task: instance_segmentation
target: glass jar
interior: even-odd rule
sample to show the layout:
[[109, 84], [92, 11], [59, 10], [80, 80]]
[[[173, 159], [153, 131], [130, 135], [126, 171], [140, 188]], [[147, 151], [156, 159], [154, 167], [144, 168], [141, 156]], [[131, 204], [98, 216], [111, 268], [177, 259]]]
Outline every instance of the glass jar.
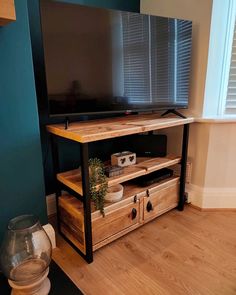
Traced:
[[31, 282], [36, 280], [44, 274], [50, 264], [52, 251], [51, 241], [42, 227], [37, 217], [30, 215], [22, 215], [10, 220], [3, 242], [0, 252], [0, 267], [7, 278], [16, 282]]

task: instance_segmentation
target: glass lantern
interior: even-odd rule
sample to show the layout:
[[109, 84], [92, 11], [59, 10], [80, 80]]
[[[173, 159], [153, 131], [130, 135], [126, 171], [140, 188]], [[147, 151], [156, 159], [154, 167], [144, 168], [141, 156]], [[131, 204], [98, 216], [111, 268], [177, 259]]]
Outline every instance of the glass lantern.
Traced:
[[30, 215], [22, 215], [10, 220], [0, 252], [0, 268], [7, 278], [15, 284], [24, 285], [31, 284], [45, 276], [45, 273], [48, 272], [48, 267], [50, 263], [52, 251], [51, 241], [42, 227], [37, 217]]

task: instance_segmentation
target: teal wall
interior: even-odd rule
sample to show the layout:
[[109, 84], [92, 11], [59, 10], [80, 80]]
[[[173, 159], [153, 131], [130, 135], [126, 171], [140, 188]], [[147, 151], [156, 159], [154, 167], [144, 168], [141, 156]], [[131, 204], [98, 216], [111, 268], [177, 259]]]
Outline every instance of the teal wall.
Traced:
[[17, 215], [30, 213], [38, 215], [42, 223], [47, 222], [43, 174], [42, 159], [39, 130], [37, 103], [34, 82], [34, 78], [28, 21], [27, 0], [15, 0], [17, 21], [4, 27], [0, 27], [0, 134], [1, 138], [0, 149], [0, 242], [7, 223], [9, 219]]

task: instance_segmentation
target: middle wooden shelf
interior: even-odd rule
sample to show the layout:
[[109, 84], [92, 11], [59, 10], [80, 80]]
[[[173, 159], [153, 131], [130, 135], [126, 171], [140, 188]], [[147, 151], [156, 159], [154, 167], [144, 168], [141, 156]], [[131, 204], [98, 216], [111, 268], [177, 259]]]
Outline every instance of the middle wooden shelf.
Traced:
[[[118, 176], [108, 178], [108, 185], [109, 187], [114, 185], [128, 181], [133, 179], [167, 167], [180, 163], [182, 157], [172, 155], [168, 155], [165, 157], [156, 157], [152, 158], [148, 157], [143, 157], [137, 158], [137, 163], [128, 167], [124, 167], [124, 173]], [[83, 194], [81, 173], [80, 168], [60, 173], [57, 174], [57, 179], [62, 183], [68, 187], [82, 196]]]

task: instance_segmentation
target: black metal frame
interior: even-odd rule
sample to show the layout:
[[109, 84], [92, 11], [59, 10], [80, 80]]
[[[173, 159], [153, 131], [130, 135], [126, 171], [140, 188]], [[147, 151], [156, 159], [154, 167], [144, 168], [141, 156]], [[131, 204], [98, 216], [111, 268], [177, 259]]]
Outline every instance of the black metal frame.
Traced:
[[[82, 196], [71, 189], [67, 186], [61, 183], [57, 180], [56, 176], [60, 171], [59, 155], [58, 146], [58, 139], [56, 135], [51, 134], [50, 139], [51, 139], [52, 155], [53, 165], [54, 179], [56, 191], [56, 196], [57, 218], [57, 223], [58, 231], [69, 244], [90, 264], [93, 260], [92, 236], [91, 217], [90, 195], [89, 188], [89, 168], [88, 164], [89, 158], [89, 154], [88, 143], [80, 143], [81, 168], [82, 180], [82, 186], [83, 196]], [[62, 233], [60, 228], [59, 211], [59, 197], [63, 188], [74, 196], [78, 199], [83, 202], [84, 216], [85, 240], [85, 254], [81, 251]]]
[[162, 114], [161, 115], [162, 117], [166, 115], [172, 113], [170, 114], [174, 114], [182, 118], [187, 118], [185, 116], [180, 113], [181, 112], [176, 111], [176, 107], [175, 109], [169, 109]]
[[90, 195], [89, 188], [89, 168], [88, 164], [89, 158], [88, 143], [80, 143], [81, 164], [82, 184], [83, 195], [84, 201], [83, 199], [84, 215], [85, 235], [86, 261], [90, 264], [93, 260], [92, 236], [91, 215]]
[[56, 200], [57, 218], [57, 227], [59, 232], [60, 230], [60, 225], [58, 211], [59, 213], [59, 204], [58, 200], [60, 195], [61, 195], [61, 191], [59, 185], [58, 186], [57, 173], [61, 172], [60, 171], [59, 157], [58, 144], [58, 139], [56, 135], [50, 134], [51, 145], [52, 153], [53, 168], [54, 178], [54, 184], [56, 196]]
[[[185, 190], [186, 174], [187, 157], [188, 151], [189, 128], [189, 124], [184, 124], [183, 126], [183, 130], [182, 149], [181, 166], [180, 181], [179, 200], [178, 206], [178, 210], [183, 211], [184, 207], [184, 203], [185, 203], [187, 199]], [[170, 113], [174, 114], [182, 118], [186, 119], [186, 117], [174, 109], [169, 109], [161, 115], [162, 117]]]
[[188, 151], [188, 147], [189, 131], [189, 124], [185, 124], [183, 127], [183, 131], [182, 148], [181, 166], [180, 181], [179, 202], [178, 206], [178, 210], [183, 211], [184, 207], [184, 204], [186, 200], [185, 190], [186, 174], [187, 155]]
[[[57, 212], [59, 212], [58, 203], [58, 199], [61, 194], [61, 190], [63, 188], [72, 194], [81, 201], [83, 202], [84, 213], [85, 243], [85, 254], [81, 251], [60, 231], [60, 226], [59, 213], [57, 218], [58, 222], [58, 231], [69, 244], [90, 264], [93, 260], [92, 232], [91, 217], [90, 195], [89, 188], [89, 167], [88, 163], [89, 159], [89, 143], [80, 143], [81, 172], [82, 176], [82, 184], [83, 196], [77, 193], [65, 185], [61, 183], [56, 179], [56, 175], [60, 172], [59, 153], [58, 148], [58, 141], [56, 135], [51, 134], [52, 155], [53, 163], [54, 175], [56, 191], [56, 196]], [[185, 124], [183, 127], [182, 150], [181, 167], [180, 182], [179, 197], [178, 210], [182, 211], [184, 208], [184, 204], [186, 200], [185, 193], [186, 166], [187, 162], [188, 143], [189, 133], [189, 124]]]

